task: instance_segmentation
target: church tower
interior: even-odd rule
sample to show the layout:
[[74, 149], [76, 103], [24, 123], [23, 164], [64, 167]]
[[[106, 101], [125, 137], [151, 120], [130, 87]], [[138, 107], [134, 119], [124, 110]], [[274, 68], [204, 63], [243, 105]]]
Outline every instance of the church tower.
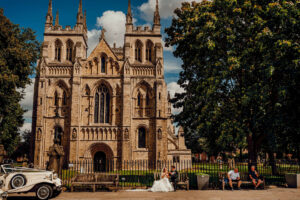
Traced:
[[34, 163], [39, 166], [43, 166], [47, 157], [47, 152], [49, 148], [53, 143], [53, 138], [59, 138], [61, 143], [64, 147], [66, 154], [66, 160], [70, 155], [70, 146], [75, 145], [72, 141], [72, 135], [70, 130], [74, 130], [78, 129], [79, 119], [79, 107], [80, 77], [82, 60], [86, 59], [87, 53], [87, 37], [86, 18], [82, 10], [82, 0], [80, 0], [75, 27], [73, 28], [70, 26], [62, 27], [59, 22], [59, 13], [57, 10], [54, 25], [53, 22], [52, 0], [49, 0], [48, 10], [46, 17], [44, 36], [44, 41], [42, 47], [42, 57], [38, 64], [38, 71], [35, 83], [34, 110], [33, 113], [33, 132], [35, 139]]
[[[152, 28], [146, 27], [134, 26], [132, 20], [131, 1], [128, 1], [128, 10], [126, 18], [126, 29], [124, 47], [124, 80], [123, 90], [124, 96], [123, 101], [124, 105], [123, 116], [123, 126], [131, 126], [131, 135], [134, 141], [139, 141], [146, 134], [146, 140], [145, 144], [138, 143], [134, 146], [132, 146], [133, 150], [132, 155], [125, 155], [126, 152], [123, 153], [125, 158], [141, 156], [145, 159], [153, 160], [162, 159], [167, 159], [167, 145], [162, 145], [167, 143], [167, 132], [168, 120], [170, 116], [167, 94], [167, 87], [164, 80], [163, 57], [163, 51], [161, 30], [159, 8], [158, 0], [156, 2], [156, 6]], [[132, 107], [125, 103], [132, 100]], [[130, 112], [133, 113], [132, 118], [127, 118]], [[124, 144], [124, 148], [129, 148], [128, 144]], [[133, 91], [132, 96], [130, 96], [129, 91]]]
[[124, 37], [124, 46], [118, 47], [116, 45], [110, 46], [105, 37], [105, 28], [102, 29], [98, 44], [88, 56], [86, 13], [83, 9], [82, 0], [79, 1], [77, 14], [74, 18], [75, 27], [67, 26], [63, 28], [60, 24], [59, 12], [57, 11], [54, 19], [53, 15], [52, 0], [49, 3], [44, 30], [44, 40], [42, 48], [42, 56], [38, 63], [34, 89], [34, 102], [32, 127], [34, 150], [33, 157], [35, 166], [45, 168], [49, 158], [48, 153], [49, 149], [53, 144], [54, 138], [63, 147], [65, 154], [65, 163], [76, 161], [85, 161], [92, 162], [94, 171], [107, 171], [106, 161], [115, 162], [117, 168], [124, 168], [125, 161], [148, 161], [149, 167], [153, 168], [159, 160], [168, 160], [191, 159], [191, 153], [184, 144], [183, 129], [179, 135], [175, 135], [175, 129], [172, 123], [170, 97], [167, 92], [167, 87], [164, 77], [164, 64], [159, 5], [157, 0], [154, 14], [152, 27], [136, 27], [133, 23], [133, 17], [130, 0], [128, 0], [128, 9], [126, 17], [126, 31]]

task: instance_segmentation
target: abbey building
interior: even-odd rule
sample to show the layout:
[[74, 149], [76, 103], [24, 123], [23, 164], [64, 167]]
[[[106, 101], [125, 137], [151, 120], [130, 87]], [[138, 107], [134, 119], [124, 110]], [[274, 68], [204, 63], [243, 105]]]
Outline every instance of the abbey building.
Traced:
[[80, 0], [77, 16], [77, 21], [75, 27], [67, 26], [63, 28], [59, 23], [59, 14], [57, 13], [54, 21], [52, 10], [52, 0], [50, 0], [46, 18], [42, 56], [38, 64], [34, 93], [33, 129], [34, 147], [34, 165], [44, 168], [49, 158], [47, 154], [55, 138], [63, 146], [65, 154], [65, 161], [77, 161], [89, 159], [96, 161], [114, 160], [120, 163], [129, 160], [147, 160], [151, 161], [166, 160], [191, 160], [191, 151], [186, 148], [182, 128], [179, 129], [179, 134], [175, 136], [175, 130], [171, 118], [171, 106], [164, 77], [164, 64], [162, 40], [159, 9], [157, 4], [152, 27], [141, 28], [133, 26], [130, 0], [128, 6], [128, 12], [126, 18], [126, 32], [124, 36], [124, 46], [120, 48], [110, 46], [106, 41], [104, 31], [99, 39], [99, 43], [88, 57], [86, 14], [82, 8], [82, 0]]

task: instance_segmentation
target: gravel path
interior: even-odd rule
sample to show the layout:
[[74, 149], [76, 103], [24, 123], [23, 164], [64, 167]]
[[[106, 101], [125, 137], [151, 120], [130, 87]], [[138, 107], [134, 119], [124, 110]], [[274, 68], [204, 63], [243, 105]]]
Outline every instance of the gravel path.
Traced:
[[[230, 191], [211, 190], [203, 191], [180, 191], [168, 193], [161, 193], [141, 192], [137, 191], [103, 192], [98, 192], [94, 193], [90, 192], [76, 192], [72, 193], [66, 192], [62, 193], [59, 197], [55, 198], [55, 200], [107, 200], [111, 199], [124, 200], [195, 200], [193, 199], [202, 200], [265, 200], [300, 200], [300, 189], [272, 188], [274, 189], [260, 190], [256, 191], [252, 190]], [[8, 200], [33, 200], [32, 194], [27, 194], [26, 197], [18, 195], [13, 197], [8, 198]]]

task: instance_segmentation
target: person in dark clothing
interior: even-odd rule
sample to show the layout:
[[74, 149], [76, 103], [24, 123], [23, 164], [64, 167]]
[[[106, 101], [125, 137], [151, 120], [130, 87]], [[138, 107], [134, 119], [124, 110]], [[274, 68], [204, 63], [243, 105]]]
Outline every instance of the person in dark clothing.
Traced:
[[259, 174], [255, 169], [255, 166], [251, 166], [251, 169], [249, 173], [249, 176], [254, 186], [254, 189], [257, 189], [262, 182], [261, 178]]
[[172, 184], [174, 188], [174, 190], [175, 192], [177, 188], [178, 178], [178, 173], [175, 167], [176, 166], [172, 166], [171, 168], [171, 172], [169, 173], [170, 177], [170, 181]]

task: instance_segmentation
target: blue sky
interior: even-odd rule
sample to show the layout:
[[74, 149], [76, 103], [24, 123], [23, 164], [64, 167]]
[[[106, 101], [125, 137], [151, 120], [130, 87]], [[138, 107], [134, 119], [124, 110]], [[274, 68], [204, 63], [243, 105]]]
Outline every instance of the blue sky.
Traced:
[[[124, 25], [125, 15], [127, 11], [128, 0], [113, 0], [109, 1], [103, 0], [83, 0], [83, 9], [87, 11], [87, 21], [89, 41], [89, 53], [96, 45], [103, 26], [107, 31], [107, 40], [112, 45], [115, 41], [119, 47], [121, 46], [123, 41], [122, 33]], [[4, 8], [4, 15], [10, 19], [13, 23], [18, 24], [22, 27], [28, 27], [34, 30], [39, 41], [43, 42], [43, 36], [44, 26], [49, 0], [0, 0], [0, 8]], [[173, 96], [176, 91], [180, 91], [180, 87], [176, 84], [180, 70], [181, 60], [174, 58], [172, 53], [173, 49], [171, 48], [165, 48], [164, 53], [165, 75], [165, 79], [168, 85], [168, 89]], [[59, 13], [59, 23], [64, 27], [68, 25], [74, 26], [76, 22], [76, 16], [79, 4], [79, 0], [53, 0], [53, 17], [58, 9]], [[131, 0], [133, 14], [135, 25], [152, 25], [153, 15], [156, 0]], [[164, 28], [170, 26], [174, 9], [180, 6], [183, 1], [187, 1], [191, 2], [193, 0], [159, 0], [163, 36], [166, 37], [164, 33]], [[24, 114], [25, 122], [24, 127], [20, 130], [31, 129], [32, 100], [33, 90], [33, 85], [29, 85], [25, 91], [25, 98], [21, 104], [28, 112]], [[175, 110], [172, 112], [179, 112]]]

